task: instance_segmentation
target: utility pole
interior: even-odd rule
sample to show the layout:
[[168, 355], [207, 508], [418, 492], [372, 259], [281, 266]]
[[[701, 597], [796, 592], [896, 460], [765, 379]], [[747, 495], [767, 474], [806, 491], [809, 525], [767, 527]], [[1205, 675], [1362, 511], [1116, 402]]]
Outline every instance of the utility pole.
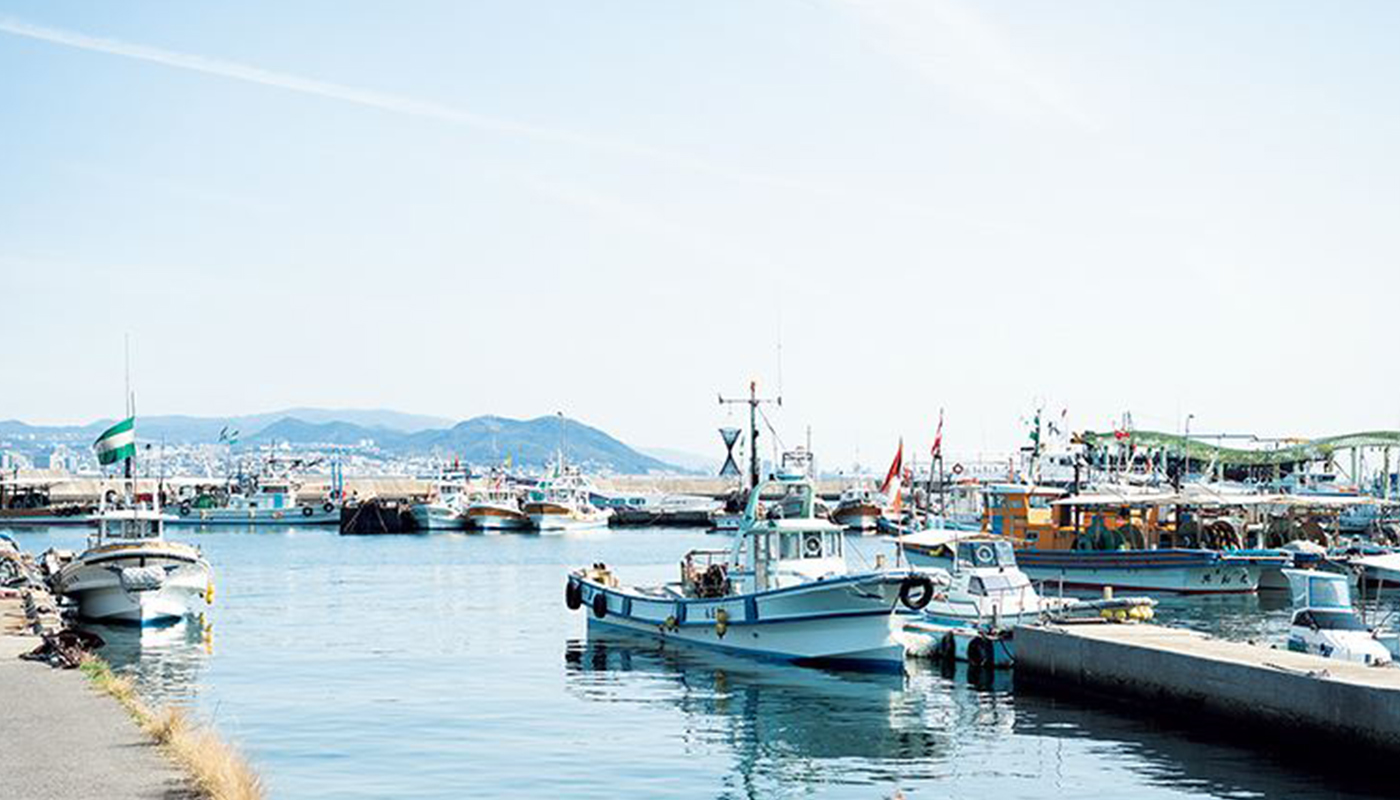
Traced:
[[718, 396], [719, 404], [724, 405], [737, 405], [748, 404], [750, 412], [749, 439], [750, 460], [749, 479], [747, 489], [754, 489], [760, 481], [760, 471], [757, 441], [758, 434], [757, 425], [758, 408], [762, 404], [773, 404], [781, 407], [782, 403], [781, 395], [774, 398], [760, 398], [757, 393], [756, 380], [750, 380], [750, 393], [748, 398], [725, 398], [722, 394]]

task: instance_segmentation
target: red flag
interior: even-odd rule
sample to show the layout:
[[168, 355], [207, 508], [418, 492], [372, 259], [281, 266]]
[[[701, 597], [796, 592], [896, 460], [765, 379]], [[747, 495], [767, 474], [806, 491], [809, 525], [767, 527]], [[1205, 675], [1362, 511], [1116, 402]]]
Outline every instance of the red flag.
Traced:
[[933, 445], [931, 449], [931, 454], [934, 459], [941, 458], [942, 427], [943, 429], [943, 411], [941, 408], [936, 434]]
[[884, 481], [881, 486], [880, 492], [888, 496], [891, 487], [897, 479], [901, 478], [903, 470], [902, 459], [902, 437], [901, 437], [896, 455]]

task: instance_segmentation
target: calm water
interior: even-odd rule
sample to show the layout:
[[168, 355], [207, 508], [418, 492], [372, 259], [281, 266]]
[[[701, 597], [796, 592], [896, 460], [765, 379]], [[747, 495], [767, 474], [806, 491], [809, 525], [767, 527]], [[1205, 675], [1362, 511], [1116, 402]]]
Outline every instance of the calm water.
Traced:
[[[188, 704], [241, 744], [268, 780], [275, 798], [643, 797], [700, 798], [791, 797], [882, 798], [901, 790], [909, 797], [1260, 797], [1333, 798], [1393, 795], [1256, 750], [1231, 746], [1197, 730], [1169, 727], [1122, 706], [1100, 707], [1014, 691], [1009, 672], [991, 676], [929, 666], [902, 678], [784, 667], [622, 638], [587, 639], [583, 617], [564, 608], [562, 586], [567, 569], [601, 559], [628, 577], [669, 578], [684, 550], [722, 542], [706, 534], [657, 530], [602, 532], [562, 537], [452, 535], [342, 538], [330, 530], [188, 532], [175, 528], [171, 537], [198, 542], [217, 569], [211, 642], [193, 625], [152, 632], [105, 628], [109, 659], [134, 675], [150, 699]], [[1288, 622], [1284, 597], [1167, 599], [1160, 617], [1243, 639], [1278, 641]], [[11, 531], [26, 549], [81, 548], [85, 531]], [[871, 558], [879, 544], [857, 544]]]

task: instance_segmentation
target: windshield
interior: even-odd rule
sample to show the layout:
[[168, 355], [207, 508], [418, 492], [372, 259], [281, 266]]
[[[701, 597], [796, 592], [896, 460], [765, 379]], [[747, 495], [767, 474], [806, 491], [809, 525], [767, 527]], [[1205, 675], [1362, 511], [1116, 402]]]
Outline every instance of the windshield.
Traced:
[[1321, 630], [1357, 631], [1365, 631], [1369, 629], [1351, 611], [1332, 611], [1310, 610], [1301, 612], [1295, 617], [1294, 624], [1309, 627], [1314, 627]]

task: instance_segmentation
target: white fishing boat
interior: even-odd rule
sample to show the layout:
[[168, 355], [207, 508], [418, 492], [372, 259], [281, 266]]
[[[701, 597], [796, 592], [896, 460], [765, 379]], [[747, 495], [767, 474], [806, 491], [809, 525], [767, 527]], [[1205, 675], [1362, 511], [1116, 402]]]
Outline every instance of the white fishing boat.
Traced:
[[461, 530], [467, 527], [466, 512], [469, 500], [468, 484], [469, 474], [465, 472], [448, 472], [433, 480], [426, 500], [410, 505], [410, 511], [420, 530]]
[[1029, 578], [1017, 565], [1014, 549], [1008, 541], [973, 532], [945, 529], [931, 529], [901, 537], [897, 542], [911, 566], [932, 570], [939, 589], [922, 614], [929, 621], [946, 624], [966, 624], [1003, 628], [1036, 621], [1044, 614], [1066, 608], [1066, 601], [1056, 598], [1042, 597]]
[[493, 476], [486, 489], [472, 494], [464, 514], [469, 528], [484, 531], [514, 531], [529, 529], [531, 522], [529, 517], [521, 508], [520, 491], [511, 485], [504, 476]]
[[1382, 635], [1365, 624], [1358, 616], [1351, 603], [1349, 578], [1345, 575], [1315, 570], [1283, 570], [1290, 583], [1294, 611], [1287, 644], [1289, 650], [1375, 666], [1391, 664], [1394, 635], [1389, 635], [1390, 646], [1382, 641]]
[[872, 487], [866, 486], [852, 486], [843, 491], [831, 515], [833, 522], [849, 530], [860, 531], [875, 531], [885, 514], [886, 498]]
[[908, 569], [850, 572], [844, 554], [845, 541], [841, 528], [815, 514], [815, 486], [806, 476], [776, 477], [751, 491], [741, 527], [728, 550], [693, 550], [682, 559], [680, 581], [657, 586], [625, 586], [602, 564], [574, 571], [568, 578], [565, 601], [571, 609], [586, 608], [590, 626], [623, 628], [671, 641], [796, 662], [829, 663], [877, 669], [902, 669], [905, 648], [900, 609], [920, 610], [935, 594], [931, 579]]
[[195, 546], [165, 540], [163, 528], [167, 518], [153, 509], [135, 507], [100, 511], [94, 516], [98, 531], [89, 538], [87, 549], [59, 570], [55, 579], [55, 592], [76, 601], [80, 616], [88, 620], [146, 625], [166, 624], [198, 613], [213, 597], [211, 567]]
[[592, 488], [576, 467], [561, 467], [553, 478], [530, 490], [521, 509], [529, 519], [530, 527], [539, 531], [568, 531], [607, 527], [612, 511], [597, 508], [590, 503]]

